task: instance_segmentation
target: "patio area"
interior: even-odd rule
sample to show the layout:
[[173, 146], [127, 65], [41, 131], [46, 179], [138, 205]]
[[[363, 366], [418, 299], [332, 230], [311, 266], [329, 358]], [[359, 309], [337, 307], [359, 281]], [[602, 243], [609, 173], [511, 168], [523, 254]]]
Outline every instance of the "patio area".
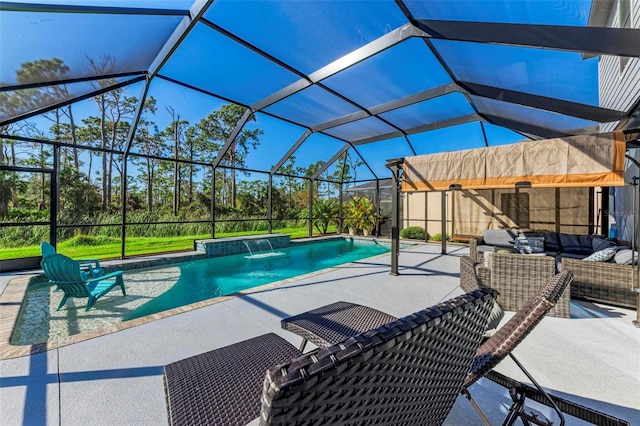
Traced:
[[[440, 255], [440, 245], [425, 244], [401, 252], [399, 259], [399, 276], [390, 276], [390, 255], [385, 255], [350, 264], [325, 273], [292, 281], [218, 303], [42, 353], [0, 361], [0, 420], [3, 425], [114, 425], [168, 425], [168, 419], [161, 367], [171, 362], [273, 331], [298, 347], [301, 338], [280, 328], [280, 319], [326, 304], [342, 300], [370, 306], [399, 317], [461, 294], [459, 283], [459, 257], [469, 253], [464, 246], [450, 246], [448, 255]], [[635, 311], [573, 300], [570, 319], [546, 317], [514, 352], [539, 383], [552, 394], [626, 420], [632, 424], [640, 424], [640, 333], [631, 323], [636, 316]], [[493, 424], [500, 424], [510, 403], [507, 391], [484, 378], [469, 389]], [[451, 425], [482, 424], [465, 397], [459, 397], [446, 422]], [[528, 382], [509, 359], [499, 365], [498, 371], [511, 377]], [[545, 407], [529, 401], [528, 405], [553, 419], [553, 414]], [[2, 275], [0, 279], [1, 291], [15, 275]], [[567, 425], [587, 424], [568, 416]]]

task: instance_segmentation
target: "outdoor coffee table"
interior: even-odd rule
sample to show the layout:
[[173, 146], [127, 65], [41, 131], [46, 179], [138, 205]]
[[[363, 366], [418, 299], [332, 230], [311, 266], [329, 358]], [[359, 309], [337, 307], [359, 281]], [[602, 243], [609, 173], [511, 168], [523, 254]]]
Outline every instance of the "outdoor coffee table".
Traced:
[[327, 346], [344, 340], [393, 321], [398, 318], [375, 309], [350, 302], [339, 301], [301, 314], [286, 318], [281, 321], [281, 327], [302, 337], [302, 341], [299, 350], [302, 352], [308, 340], [320, 347]]

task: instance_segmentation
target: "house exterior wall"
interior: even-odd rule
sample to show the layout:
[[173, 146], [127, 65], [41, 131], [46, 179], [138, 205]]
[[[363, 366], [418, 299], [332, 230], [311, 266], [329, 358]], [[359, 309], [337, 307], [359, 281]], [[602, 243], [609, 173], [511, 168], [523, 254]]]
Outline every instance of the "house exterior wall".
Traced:
[[[602, 107], [625, 111], [633, 107], [640, 93], [640, 58], [629, 58], [625, 67], [621, 70], [619, 57], [602, 55], [599, 59], [598, 69], [599, 75], [599, 102]], [[628, 241], [633, 239], [634, 214], [638, 213], [633, 205], [634, 193], [638, 189], [628, 185], [624, 187], [611, 188], [609, 204], [610, 208], [609, 215], [610, 230], [609, 234]], [[640, 0], [630, 0], [630, 16], [632, 28], [640, 28]], [[640, 175], [640, 171], [631, 162], [627, 160], [625, 171], [625, 182], [632, 182], [632, 177]], [[607, 26], [614, 27], [619, 27], [619, 20], [618, 7], [612, 7]], [[603, 132], [613, 131], [618, 123], [606, 123], [599, 128]], [[629, 154], [640, 161], [640, 150], [634, 148]]]
[[[603, 56], [599, 57], [598, 73], [599, 71], [599, 102], [601, 107], [609, 108], [624, 111], [629, 110], [637, 99], [640, 92], [640, 58], [630, 58], [621, 73], [620, 64], [620, 58], [616, 56]], [[632, 28], [640, 28], [640, 0], [631, 0], [631, 24]], [[609, 26], [617, 27], [619, 21], [618, 10], [614, 6], [609, 21]], [[601, 131], [606, 132], [613, 131], [617, 123], [607, 123], [601, 126]]]

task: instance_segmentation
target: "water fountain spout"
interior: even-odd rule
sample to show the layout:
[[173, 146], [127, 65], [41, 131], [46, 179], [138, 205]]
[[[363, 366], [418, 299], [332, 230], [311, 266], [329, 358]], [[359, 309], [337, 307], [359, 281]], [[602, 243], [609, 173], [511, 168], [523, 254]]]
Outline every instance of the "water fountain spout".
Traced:
[[269, 247], [271, 252], [275, 252], [274, 251], [272, 244], [269, 239], [262, 239], [256, 241], [256, 245], [260, 248], [260, 245], [265, 242], [267, 243]]
[[253, 256], [253, 254], [248, 243], [249, 242], [242, 240], [244, 241], [242, 241], [247, 248], [249, 252], [249, 255], [252, 256]]

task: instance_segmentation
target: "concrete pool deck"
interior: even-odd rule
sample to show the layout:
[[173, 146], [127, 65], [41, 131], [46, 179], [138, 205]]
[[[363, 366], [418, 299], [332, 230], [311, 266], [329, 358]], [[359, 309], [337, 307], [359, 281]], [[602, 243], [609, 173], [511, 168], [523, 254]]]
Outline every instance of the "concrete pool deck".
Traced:
[[[459, 286], [459, 256], [469, 253], [465, 247], [449, 246], [449, 255], [440, 255], [440, 246], [427, 244], [403, 251], [399, 258], [400, 276], [389, 276], [390, 255], [384, 255], [254, 292], [101, 336], [55, 348], [45, 352], [0, 361], [0, 425], [162, 425], [168, 422], [161, 367], [171, 362], [269, 332], [275, 332], [297, 346], [301, 338], [279, 328], [281, 318], [341, 300], [364, 304], [399, 317], [463, 293]], [[546, 317], [515, 351], [518, 358], [544, 387], [556, 395], [629, 421], [633, 425], [640, 425], [640, 329], [633, 327], [634, 311], [597, 304], [572, 301], [571, 319]], [[483, 379], [470, 389], [493, 424], [500, 424], [510, 400], [505, 389]], [[467, 400], [460, 396], [445, 424], [454, 425], [482, 424]], [[505, 360], [496, 370], [520, 380], [527, 381], [510, 360]], [[0, 275], [0, 291], [4, 291], [8, 282], [19, 275]], [[567, 416], [567, 425], [587, 424]], [[548, 409], [529, 403], [547, 415]]]

